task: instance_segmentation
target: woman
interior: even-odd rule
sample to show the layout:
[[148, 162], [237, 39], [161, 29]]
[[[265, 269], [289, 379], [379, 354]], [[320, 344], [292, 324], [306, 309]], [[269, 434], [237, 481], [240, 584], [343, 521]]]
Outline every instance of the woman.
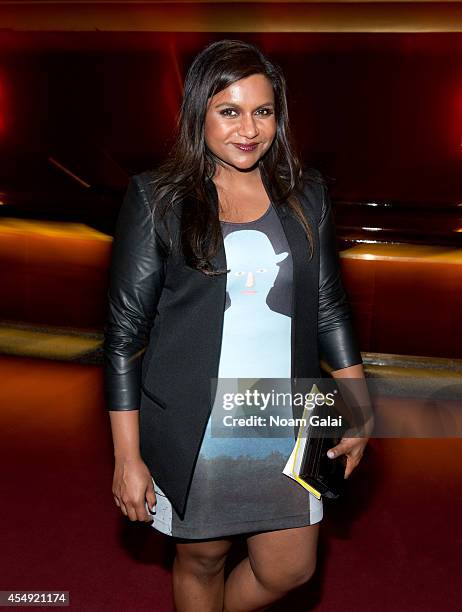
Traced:
[[[177, 546], [172, 579], [177, 611], [259, 611], [309, 579], [314, 570], [319, 525], [323, 503], [282, 473], [294, 443], [293, 437], [247, 436], [219, 437], [212, 434], [212, 421], [223, 413], [221, 381], [242, 378], [289, 380], [296, 377], [320, 377], [319, 360], [324, 360], [334, 377], [365, 377], [340, 276], [329, 197], [318, 171], [302, 171], [291, 142], [283, 73], [255, 47], [242, 41], [224, 40], [209, 45], [196, 57], [187, 74], [175, 145], [163, 167], [132, 177], [120, 214], [114, 239], [108, 297], [109, 311], [105, 334], [105, 383], [115, 451], [114, 502], [130, 520], [151, 521], [155, 529], [173, 537]], [[347, 455], [345, 478], [358, 465], [368, 438], [343, 439], [332, 452]], [[224, 565], [234, 535], [246, 534], [249, 554], [224, 580]]]

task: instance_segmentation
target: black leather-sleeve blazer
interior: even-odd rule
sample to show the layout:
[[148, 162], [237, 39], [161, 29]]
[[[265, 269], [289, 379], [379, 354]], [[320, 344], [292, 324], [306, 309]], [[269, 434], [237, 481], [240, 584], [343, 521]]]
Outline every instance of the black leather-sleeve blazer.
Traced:
[[[136, 410], [140, 405], [142, 359], [148, 343], [149, 331], [156, 313], [156, 308], [164, 285], [167, 257], [157, 237], [152, 219], [152, 211], [146, 184], [148, 172], [131, 177], [119, 214], [112, 249], [107, 297], [108, 306], [103, 345], [104, 369], [104, 383], [108, 410]], [[317, 212], [319, 236], [319, 255], [320, 261], [319, 280], [318, 339], [319, 356], [333, 371], [363, 363], [352, 322], [350, 307], [342, 284], [331, 202], [327, 189], [320, 173], [314, 169], [322, 195], [321, 211]]]
[[352, 365], [363, 364], [355, 330], [353, 325], [351, 308], [343, 286], [335, 230], [331, 200], [327, 187], [319, 172], [316, 173], [322, 182], [322, 191], [323, 197], [321, 217], [319, 227], [320, 262], [319, 285], [318, 332], [318, 343], [320, 358], [333, 370], [341, 369]]
[[130, 180], [117, 220], [113, 242], [109, 272], [109, 284], [107, 294], [107, 314], [104, 332], [103, 355], [104, 384], [108, 410], [132, 410], [139, 409], [140, 400], [141, 370], [142, 358], [147, 346], [150, 331], [164, 282], [166, 260], [157, 238], [152, 217], [152, 210], [143, 175], [134, 175]]

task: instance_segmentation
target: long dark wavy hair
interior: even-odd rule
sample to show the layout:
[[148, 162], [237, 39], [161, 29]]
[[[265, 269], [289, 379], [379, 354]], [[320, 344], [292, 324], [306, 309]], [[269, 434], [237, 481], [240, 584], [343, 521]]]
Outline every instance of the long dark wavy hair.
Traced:
[[[237, 81], [255, 74], [263, 74], [271, 81], [275, 100], [276, 135], [269, 149], [259, 161], [260, 170], [264, 172], [272, 189], [274, 206], [287, 203], [304, 228], [310, 248], [310, 259], [313, 252], [312, 230], [295, 192], [302, 189], [303, 176], [301, 164], [290, 132], [286, 93], [286, 83], [281, 68], [269, 60], [256, 46], [243, 41], [225, 39], [210, 44], [197, 55], [189, 69], [184, 84], [184, 93], [175, 131], [174, 143], [166, 160], [162, 165], [151, 171], [151, 186], [152, 210], [165, 225], [166, 213], [178, 205], [182, 205], [181, 246], [183, 255], [188, 265], [209, 275], [227, 272], [212, 268], [210, 259], [216, 255], [221, 237], [221, 231], [218, 210], [206, 189], [206, 181], [214, 176], [217, 162], [205, 142], [204, 127], [208, 101], [216, 94]], [[169, 249], [173, 246], [170, 236]]]

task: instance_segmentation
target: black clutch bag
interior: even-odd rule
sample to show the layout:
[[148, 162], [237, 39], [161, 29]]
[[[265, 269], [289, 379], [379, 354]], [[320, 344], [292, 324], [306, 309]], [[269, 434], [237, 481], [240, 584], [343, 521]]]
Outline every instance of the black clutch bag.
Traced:
[[335, 499], [341, 495], [343, 491], [345, 482], [344, 475], [346, 464], [346, 459], [345, 455], [341, 455], [331, 460], [327, 455], [327, 451], [334, 446], [340, 441], [341, 437], [315, 437], [308, 439], [305, 447], [300, 470], [300, 477], [323, 496], [329, 498]]
[[[300, 477], [322, 496], [333, 499], [337, 498], [343, 493], [345, 482], [344, 476], [346, 464], [346, 455], [341, 455], [331, 460], [327, 455], [327, 451], [339, 443], [348, 426], [344, 425], [328, 426], [316, 426], [312, 435], [307, 438], [300, 467]], [[317, 414], [319, 419], [328, 417], [338, 420], [341, 414], [331, 405], [326, 415], [325, 406], [323, 415]]]

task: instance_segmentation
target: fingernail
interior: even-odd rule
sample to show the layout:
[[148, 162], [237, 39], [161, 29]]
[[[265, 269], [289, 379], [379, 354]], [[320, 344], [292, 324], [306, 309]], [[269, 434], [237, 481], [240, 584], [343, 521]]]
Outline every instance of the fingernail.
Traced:
[[335, 452], [330, 450], [327, 452], [327, 456], [330, 458], [334, 458], [335, 456]]

